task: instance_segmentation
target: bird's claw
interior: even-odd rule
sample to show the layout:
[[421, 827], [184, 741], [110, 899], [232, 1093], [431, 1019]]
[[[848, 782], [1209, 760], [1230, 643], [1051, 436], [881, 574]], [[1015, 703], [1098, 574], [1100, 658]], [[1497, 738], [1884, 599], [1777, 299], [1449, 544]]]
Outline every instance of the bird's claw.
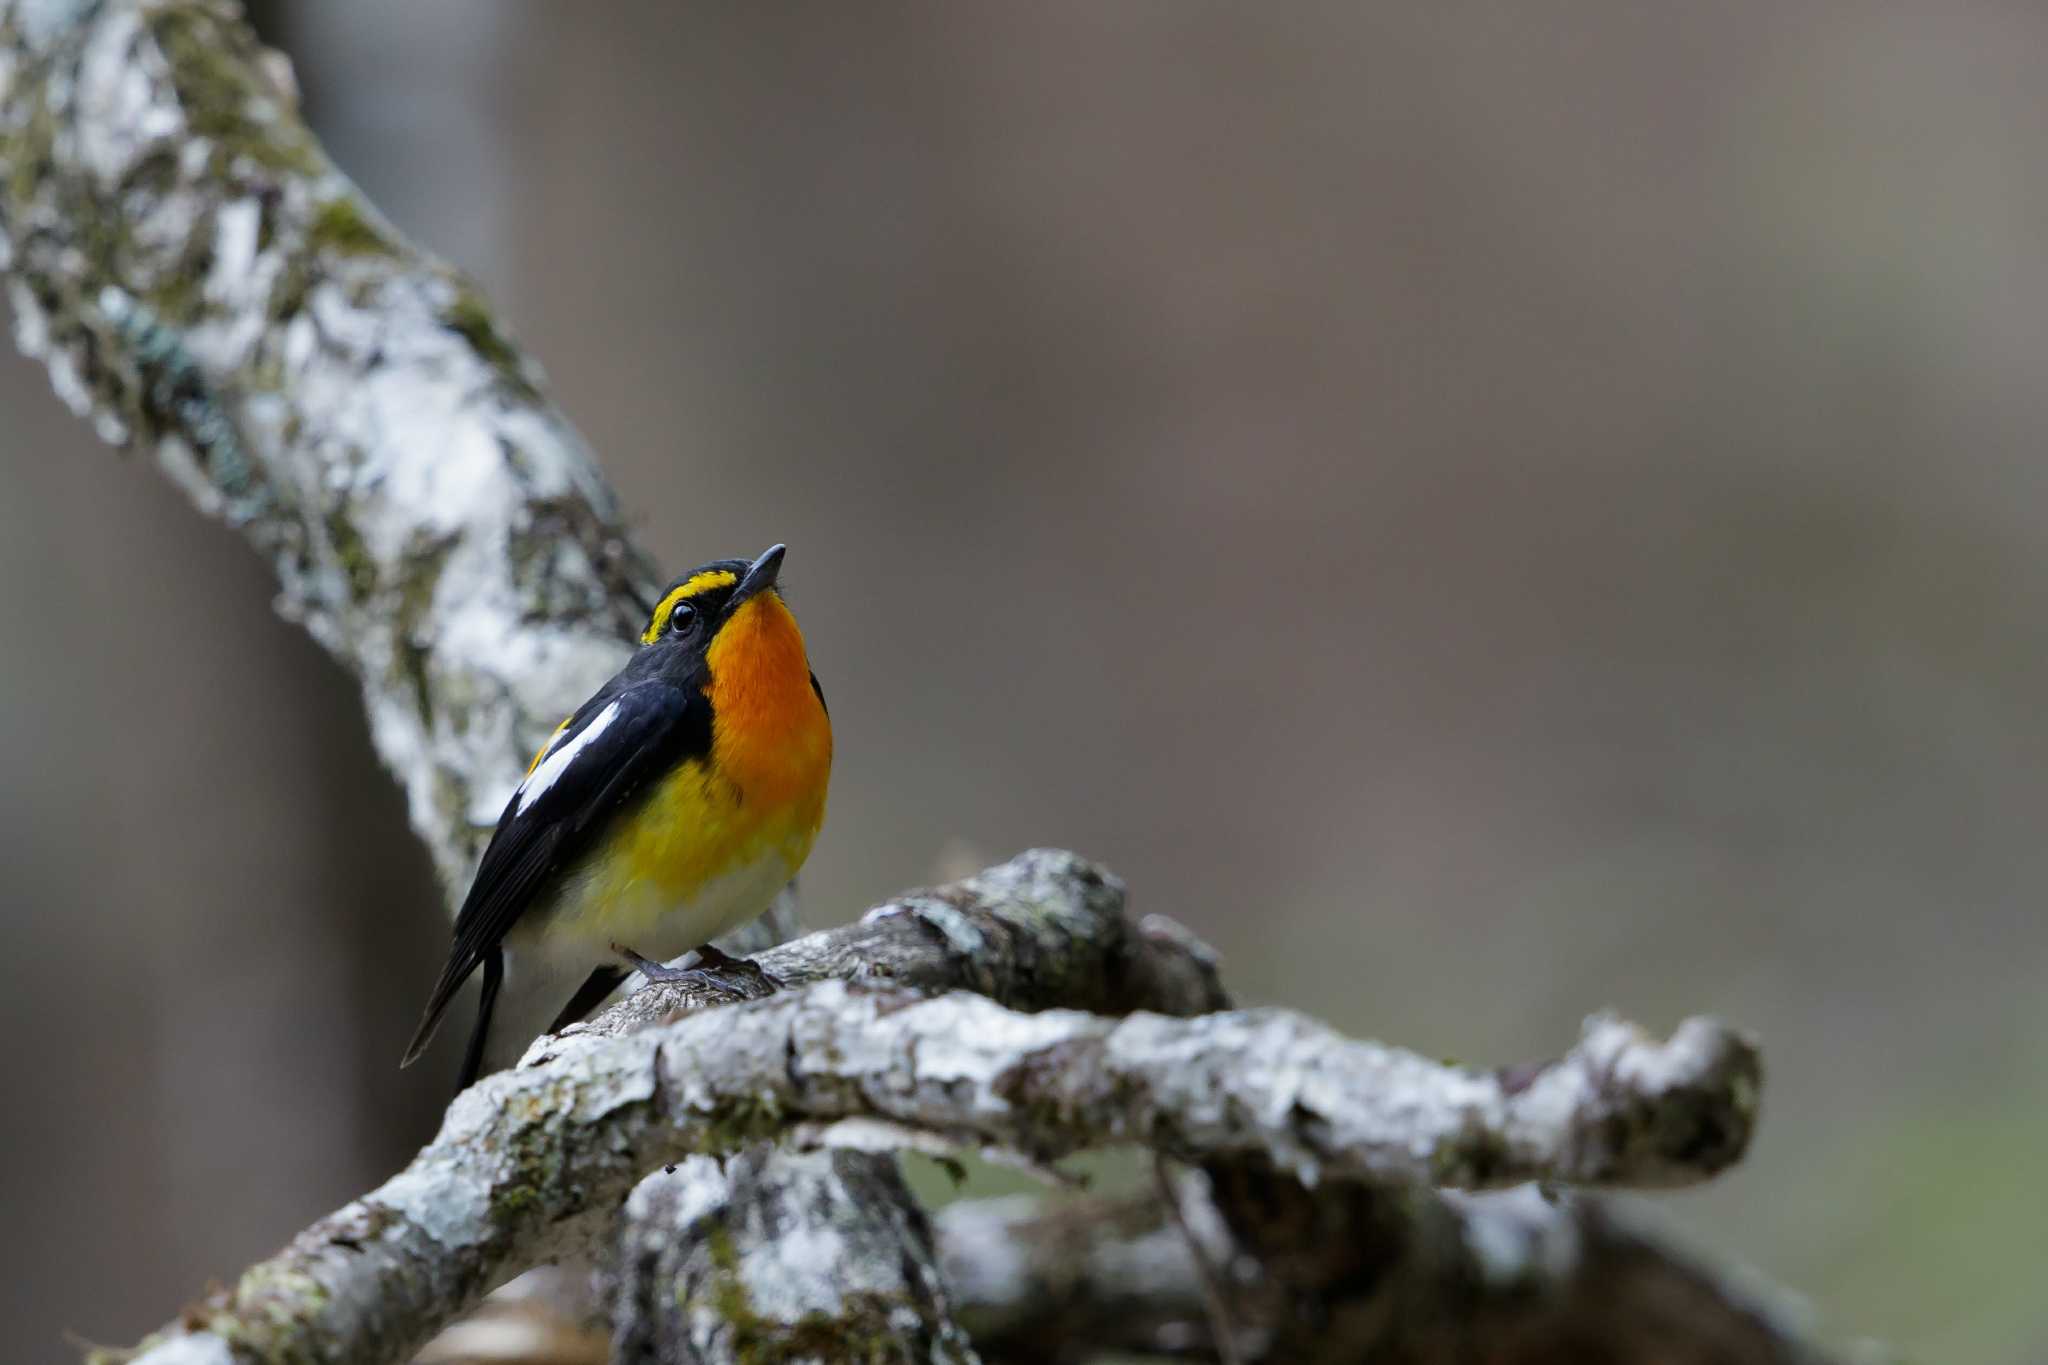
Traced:
[[679, 984], [750, 999], [762, 998], [780, 988], [783, 983], [750, 959], [735, 958], [708, 944], [696, 949], [694, 964], [688, 967], [675, 967], [652, 961], [630, 948], [614, 942], [611, 949], [651, 983]]

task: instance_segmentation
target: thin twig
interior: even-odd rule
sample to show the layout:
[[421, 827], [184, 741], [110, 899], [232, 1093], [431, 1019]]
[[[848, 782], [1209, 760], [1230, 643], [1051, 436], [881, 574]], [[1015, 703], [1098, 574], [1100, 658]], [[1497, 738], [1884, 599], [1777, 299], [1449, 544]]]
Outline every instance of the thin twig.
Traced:
[[1155, 1153], [1153, 1170], [1160, 1199], [1188, 1249], [1200, 1282], [1204, 1306], [1222, 1365], [1242, 1365], [1226, 1284], [1188, 1222], [1169, 1168], [1169, 1157]]

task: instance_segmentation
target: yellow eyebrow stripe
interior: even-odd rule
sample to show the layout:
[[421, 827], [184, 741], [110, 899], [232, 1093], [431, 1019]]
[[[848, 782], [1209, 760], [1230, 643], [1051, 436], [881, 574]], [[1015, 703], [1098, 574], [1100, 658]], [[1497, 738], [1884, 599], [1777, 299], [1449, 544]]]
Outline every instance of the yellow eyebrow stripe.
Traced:
[[655, 642], [676, 604], [706, 591], [731, 586], [738, 582], [738, 574], [728, 570], [715, 570], [696, 574], [669, 592], [654, 609], [648, 626], [641, 637], [643, 645]]

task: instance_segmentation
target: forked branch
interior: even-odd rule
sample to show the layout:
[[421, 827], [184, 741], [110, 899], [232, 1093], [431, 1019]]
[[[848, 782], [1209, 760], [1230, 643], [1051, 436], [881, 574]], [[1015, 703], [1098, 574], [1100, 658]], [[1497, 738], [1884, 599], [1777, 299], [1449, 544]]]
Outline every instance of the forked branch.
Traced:
[[[458, 1098], [436, 1140], [387, 1185], [317, 1224], [229, 1291], [197, 1306], [148, 1359], [375, 1361], [398, 1358], [512, 1272], [589, 1244], [641, 1175], [693, 1155], [730, 1155], [769, 1138], [857, 1146], [937, 1143], [1015, 1153], [1040, 1164], [1104, 1143], [1138, 1142], [1187, 1160], [1253, 1157], [1295, 1172], [1485, 1187], [1540, 1177], [1609, 1185], [1665, 1185], [1707, 1176], [1739, 1155], [1753, 1121], [1757, 1054], [1728, 1029], [1696, 1020], [1662, 1043], [1612, 1019], [1591, 1022], [1579, 1045], [1530, 1081], [1441, 1065], [1397, 1049], [1345, 1039], [1287, 1010], [1231, 1011], [1182, 1019], [1142, 1012], [1121, 1019], [1063, 1009], [1024, 1014], [977, 993], [925, 995], [898, 982], [833, 978], [621, 1034], [564, 1037]], [[946, 960], [929, 908], [997, 925], [1018, 942], [1067, 945], [1062, 957], [1010, 956], [1036, 962], [1033, 979], [1101, 998], [1139, 955], [1187, 952], [1175, 936], [1126, 934], [1111, 881], [1071, 856], [1041, 852], [988, 875], [762, 955], [763, 966], [836, 960], [861, 967]], [[1020, 976], [996, 985], [1030, 1000], [1032, 982]]]

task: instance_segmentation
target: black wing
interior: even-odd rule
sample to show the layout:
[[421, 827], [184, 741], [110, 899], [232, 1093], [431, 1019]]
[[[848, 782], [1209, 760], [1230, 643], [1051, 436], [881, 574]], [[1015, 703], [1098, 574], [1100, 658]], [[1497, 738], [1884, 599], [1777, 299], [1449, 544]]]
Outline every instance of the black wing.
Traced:
[[687, 758], [709, 753], [711, 704], [698, 690], [681, 688], [663, 680], [629, 680], [622, 676], [590, 699], [557, 734], [507, 803], [454, 926], [455, 942], [402, 1064], [409, 1064], [424, 1050], [455, 992], [472, 972], [495, 952], [508, 931], [558, 873], [588, 850], [609, 820], [632, 799]]

